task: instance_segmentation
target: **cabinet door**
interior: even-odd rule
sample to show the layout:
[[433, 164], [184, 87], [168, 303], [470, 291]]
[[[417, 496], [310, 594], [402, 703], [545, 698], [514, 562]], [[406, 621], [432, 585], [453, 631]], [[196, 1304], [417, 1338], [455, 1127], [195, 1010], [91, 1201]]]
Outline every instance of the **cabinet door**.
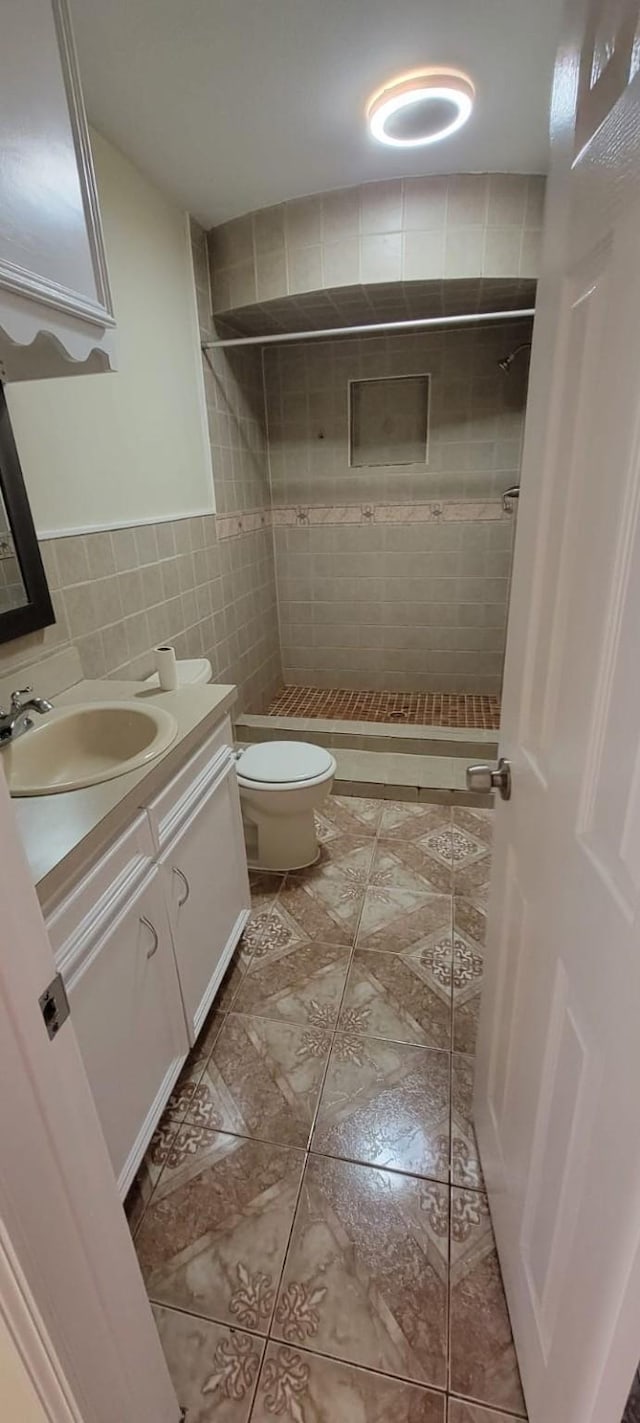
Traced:
[[73, 1023], [120, 1189], [123, 1196], [130, 1184], [189, 1048], [160, 873], [155, 869], [101, 935], [66, 982]]
[[[1, 332], [20, 345], [32, 342], [40, 330], [55, 335], [64, 353], [84, 362], [94, 351], [109, 349], [108, 335], [114, 324], [93, 165], [66, 0], [20, 0], [3, 7], [0, 55], [0, 84], [2, 93], [3, 141], [0, 157], [0, 320]], [[41, 356], [13, 360], [9, 344], [0, 340], [0, 353], [9, 379], [21, 379], [24, 375], [55, 374], [55, 369], [37, 367]]]
[[194, 1043], [248, 917], [250, 898], [239, 798], [234, 762], [229, 755], [201, 799], [197, 801], [178, 834], [162, 856], [171, 909], [171, 919], [177, 965], [188, 1028]]

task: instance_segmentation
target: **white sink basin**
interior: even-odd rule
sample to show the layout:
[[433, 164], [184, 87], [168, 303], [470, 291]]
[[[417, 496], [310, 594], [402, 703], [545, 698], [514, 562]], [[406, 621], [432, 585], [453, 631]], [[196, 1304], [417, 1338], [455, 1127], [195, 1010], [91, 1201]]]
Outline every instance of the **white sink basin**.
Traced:
[[33, 727], [2, 749], [2, 763], [11, 795], [17, 797], [59, 793], [98, 784], [122, 775], [151, 761], [167, 749], [177, 735], [177, 721], [168, 711], [151, 704], [143, 706], [133, 701], [92, 703], [55, 710], [39, 719]]

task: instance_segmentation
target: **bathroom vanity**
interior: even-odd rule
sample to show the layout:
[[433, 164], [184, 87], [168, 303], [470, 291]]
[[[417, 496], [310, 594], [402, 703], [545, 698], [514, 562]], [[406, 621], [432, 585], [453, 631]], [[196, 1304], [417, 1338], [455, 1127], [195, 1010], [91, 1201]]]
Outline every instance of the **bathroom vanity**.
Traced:
[[196, 1039], [249, 914], [249, 889], [229, 711], [235, 699], [234, 687], [209, 685], [184, 688], [174, 693], [148, 692], [140, 683], [81, 682], [56, 699], [56, 705], [135, 698], [167, 709], [178, 723], [174, 741], [162, 755], [144, 767], [104, 783], [60, 794], [13, 800], [20, 831], [31, 865], [76, 1033], [122, 1196], [128, 1189], [189, 1050]]

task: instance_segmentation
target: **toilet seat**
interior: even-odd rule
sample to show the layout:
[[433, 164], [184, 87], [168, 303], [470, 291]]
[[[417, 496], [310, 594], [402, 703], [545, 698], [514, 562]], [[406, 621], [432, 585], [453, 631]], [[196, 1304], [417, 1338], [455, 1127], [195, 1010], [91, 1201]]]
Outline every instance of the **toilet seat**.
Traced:
[[310, 743], [294, 741], [271, 741], [252, 745], [239, 756], [237, 764], [238, 784], [251, 788], [260, 789], [277, 788], [283, 790], [318, 784], [335, 775], [336, 765], [334, 758], [326, 749]]

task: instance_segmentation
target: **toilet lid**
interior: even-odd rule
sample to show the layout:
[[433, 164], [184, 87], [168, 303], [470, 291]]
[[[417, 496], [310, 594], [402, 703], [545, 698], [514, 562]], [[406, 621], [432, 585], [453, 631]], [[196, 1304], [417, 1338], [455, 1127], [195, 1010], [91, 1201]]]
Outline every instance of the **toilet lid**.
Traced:
[[238, 762], [238, 771], [241, 776], [251, 781], [274, 784], [310, 780], [330, 770], [334, 760], [326, 749], [306, 742], [290, 741], [270, 741], [255, 744], [243, 752]]

